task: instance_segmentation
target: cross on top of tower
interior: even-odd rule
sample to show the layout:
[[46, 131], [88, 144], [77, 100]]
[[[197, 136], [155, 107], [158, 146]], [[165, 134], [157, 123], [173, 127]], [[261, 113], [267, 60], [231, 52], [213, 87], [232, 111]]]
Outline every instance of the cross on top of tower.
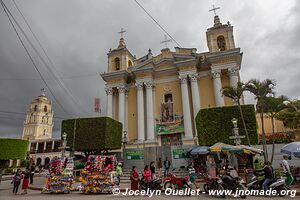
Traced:
[[214, 7], [208, 11], [210, 12], [213, 11], [215, 16], [217, 15], [216, 10], [220, 9], [220, 7], [215, 7], [214, 3], [212, 7]]
[[41, 96], [45, 96], [45, 89], [43, 87], [41, 90]]
[[118, 32], [121, 36], [121, 38], [123, 38], [123, 34], [127, 31], [126, 30], [125, 31], [122, 27], [120, 32]]
[[167, 43], [172, 41], [172, 39], [168, 39], [167, 35], [164, 36], [165, 39], [159, 43], [161, 43], [162, 45], [164, 42], [167, 49]]

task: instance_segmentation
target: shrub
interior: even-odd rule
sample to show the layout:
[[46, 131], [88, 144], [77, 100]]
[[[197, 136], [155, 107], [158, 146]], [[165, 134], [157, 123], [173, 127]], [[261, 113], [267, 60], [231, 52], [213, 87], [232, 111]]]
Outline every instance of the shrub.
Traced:
[[26, 155], [28, 147], [29, 142], [26, 140], [16, 139], [0, 138], [0, 160], [11, 160], [18, 159], [22, 160], [26, 158]]
[[[233, 125], [231, 121], [234, 118], [238, 119], [239, 134], [245, 136], [245, 132], [243, 124], [241, 119], [240, 112], [238, 106], [226, 106], [224, 107], [218, 107], [201, 109], [198, 113], [196, 117], [196, 124], [198, 136], [199, 144], [202, 145], [212, 145], [218, 142], [221, 142], [229, 144], [234, 144], [234, 140], [228, 138], [233, 135], [232, 131], [233, 129]], [[258, 138], [256, 117], [254, 105], [242, 105], [242, 110], [246, 125], [251, 145], [258, 143]], [[242, 144], [248, 144], [246, 138], [242, 139]]]
[[[119, 122], [108, 117], [97, 117], [93, 118], [84, 118], [63, 120], [62, 122], [61, 135], [65, 132], [67, 133], [67, 146], [73, 149], [73, 142], [74, 136], [75, 138], [74, 150], [79, 151], [87, 152], [107, 150], [120, 149], [122, 144], [122, 124]], [[76, 125], [75, 136], [74, 135], [74, 131], [75, 119], [76, 121]]]

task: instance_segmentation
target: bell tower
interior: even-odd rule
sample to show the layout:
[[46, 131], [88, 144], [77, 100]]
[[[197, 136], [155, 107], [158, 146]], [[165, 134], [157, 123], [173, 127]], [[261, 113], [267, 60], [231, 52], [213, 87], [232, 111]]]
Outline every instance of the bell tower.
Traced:
[[120, 32], [118, 32], [121, 36], [120, 41], [119, 39], [119, 44], [117, 48], [109, 51], [108, 56], [108, 67], [107, 72], [112, 72], [126, 70], [132, 66], [133, 66], [134, 57], [126, 47], [125, 41], [123, 35], [126, 31], [122, 28]]
[[48, 139], [52, 138], [53, 121], [53, 117], [52, 102], [45, 96], [44, 89], [42, 89], [41, 95], [40, 95], [35, 99], [32, 101], [29, 109], [26, 116], [26, 120], [24, 122], [23, 132], [22, 139], [36, 140], [43, 139]]
[[214, 11], [215, 14], [214, 19], [214, 23], [213, 27], [207, 29], [206, 35], [207, 37], [207, 45], [209, 49], [209, 52], [214, 52], [225, 51], [230, 49], [234, 49], [235, 47], [233, 32], [233, 25], [232, 27], [228, 20], [227, 24], [222, 24], [219, 17], [216, 13], [216, 9], [220, 9], [219, 8], [212, 7], [214, 8], [209, 11]]

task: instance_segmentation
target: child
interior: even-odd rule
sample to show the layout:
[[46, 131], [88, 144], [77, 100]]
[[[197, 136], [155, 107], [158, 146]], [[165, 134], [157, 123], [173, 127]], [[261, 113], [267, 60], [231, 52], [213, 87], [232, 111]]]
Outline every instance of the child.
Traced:
[[12, 181], [13, 185], [13, 194], [17, 195], [19, 186], [22, 178], [22, 176], [20, 172], [20, 169], [18, 169], [14, 176]]

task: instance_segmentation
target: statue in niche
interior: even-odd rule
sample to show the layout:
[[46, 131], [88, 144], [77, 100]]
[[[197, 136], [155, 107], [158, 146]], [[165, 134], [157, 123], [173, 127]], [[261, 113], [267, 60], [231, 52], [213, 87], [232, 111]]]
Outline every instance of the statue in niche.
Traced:
[[169, 122], [173, 122], [174, 121], [174, 117], [173, 106], [172, 98], [171, 97], [166, 99], [166, 102], [161, 104], [161, 122], [165, 123]]

